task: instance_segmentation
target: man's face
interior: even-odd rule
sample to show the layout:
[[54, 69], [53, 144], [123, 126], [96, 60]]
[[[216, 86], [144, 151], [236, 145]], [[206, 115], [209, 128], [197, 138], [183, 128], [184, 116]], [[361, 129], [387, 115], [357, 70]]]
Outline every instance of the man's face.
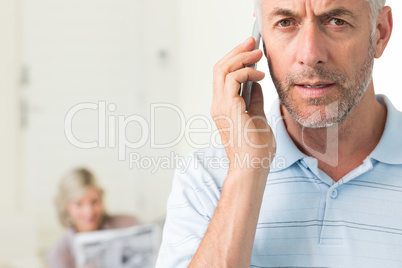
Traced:
[[357, 104], [370, 83], [374, 56], [374, 40], [371, 40], [371, 29], [369, 5], [363, 0], [265, 0], [262, 4], [262, 29], [267, 51], [268, 63], [272, 77], [282, 103], [292, 116], [303, 126], [316, 128], [327, 127], [343, 120]]

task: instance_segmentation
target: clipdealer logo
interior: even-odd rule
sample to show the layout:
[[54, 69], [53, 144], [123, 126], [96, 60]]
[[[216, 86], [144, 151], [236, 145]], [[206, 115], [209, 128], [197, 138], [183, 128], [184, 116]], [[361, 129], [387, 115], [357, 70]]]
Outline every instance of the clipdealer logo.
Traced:
[[[207, 116], [197, 115], [191, 117], [187, 120], [181, 109], [174, 105], [167, 103], [156, 103], [150, 105], [150, 117], [149, 121], [143, 116], [138, 114], [126, 115], [109, 114], [116, 111], [116, 105], [112, 103], [108, 104], [104, 101], [96, 103], [81, 103], [74, 106], [68, 111], [65, 117], [64, 126], [65, 136], [69, 143], [78, 148], [84, 149], [105, 148], [117, 148], [118, 154], [118, 160], [125, 161], [127, 156], [127, 149], [135, 150], [141, 148], [149, 143], [150, 149], [164, 149], [171, 148], [177, 145], [185, 138], [187, 144], [196, 149], [202, 149], [212, 146], [216, 147], [220, 146], [219, 141], [220, 138], [218, 130], [213, 131], [213, 124]], [[178, 135], [171, 141], [164, 143], [157, 143], [156, 138], [156, 123], [158, 110], [160, 112], [174, 112], [180, 123], [180, 130]], [[81, 140], [74, 135], [73, 123], [75, 118], [80, 116], [80, 113], [86, 110], [91, 110], [97, 112], [98, 117], [97, 121], [98, 129], [96, 140]], [[125, 133], [130, 124], [136, 124], [140, 126], [141, 130], [139, 134], [139, 139], [135, 141], [130, 140]], [[191, 134], [210, 134], [209, 141], [204, 143], [198, 143], [191, 138]], [[192, 126], [197, 122], [203, 122], [204, 128], [197, 128]], [[138, 153], [135, 153], [133, 157], [138, 158]]]
[[[177, 168], [179, 163], [185, 160], [185, 157], [170, 152], [170, 156], [143, 156], [137, 150], [148, 145], [150, 149], [167, 149], [178, 145], [184, 138], [188, 145], [195, 149], [204, 149], [210, 147], [221, 148], [227, 146], [233, 146], [235, 137], [235, 131], [240, 128], [228, 117], [221, 116], [220, 120], [227, 120], [229, 126], [228, 131], [230, 138], [227, 144], [221, 144], [219, 130], [213, 128], [214, 123], [210, 117], [203, 115], [196, 115], [187, 119], [181, 109], [173, 104], [165, 103], [155, 103], [150, 105], [150, 119], [148, 120], [143, 116], [138, 114], [126, 115], [119, 115], [115, 113], [117, 106], [113, 103], [107, 104], [106, 100], [96, 103], [89, 103], [91, 102], [80, 103], [72, 107], [65, 116], [64, 127], [65, 136], [69, 143], [78, 148], [84, 149], [105, 148], [110, 148], [117, 149], [118, 161], [126, 161], [128, 156], [130, 168], [145, 169], [150, 169], [154, 174], [159, 168], [164, 169], [172, 169]], [[302, 128], [302, 141], [307, 151], [311, 156], [319, 158], [331, 166], [337, 166], [338, 162], [337, 158], [338, 150], [338, 125], [336, 124], [327, 129], [327, 133], [326, 137], [328, 145], [324, 153], [315, 150], [305, 142], [304, 136], [305, 128]], [[156, 128], [157, 112], [162, 113], [173, 112], [180, 122], [180, 127], [179, 134], [167, 143], [156, 143]], [[84, 110], [90, 110], [97, 113], [97, 136], [95, 140], [81, 140], [75, 136], [73, 126], [74, 121]], [[139, 137], [136, 141], [132, 141], [127, 137], [126, 130], [130, 124], [136, 124], [140, 126]], [[271, 129], [258, 130], [262, 132], [271, 131], [277, 131], [281, 123], [282, 125], [283, 116], [269, 118]], [[260, 149], [262, 145], [253, 144], [247, 135], [250, 131], [247, 127], [250, 122], [245, 122], [244, 139], [248, 146]], [[194, 134], [203, 134], [208, 136], [208, 142], [200, 143], [195, 142], [190, 136]], [[285, 167], [286, 159], [285, 155], [275, 154], [276, 162]], [[236, 159], [240, 164], [249, 161], [257, 161], [254, 159]], [[199, 128], [193, 127], [196, 122], [202, 122], [204, 127]], [[336, 109], [338, 104], [333, 102], [333, 107], [327, 111]], [[322, 116], [319, 114], [314, 114], [310, 116]]]

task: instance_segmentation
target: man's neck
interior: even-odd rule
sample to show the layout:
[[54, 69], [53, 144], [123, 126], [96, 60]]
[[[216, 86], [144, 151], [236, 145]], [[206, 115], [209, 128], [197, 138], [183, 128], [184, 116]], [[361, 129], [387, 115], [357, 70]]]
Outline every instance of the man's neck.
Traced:
[[385, 127], [386, 117], [387, 112], [385, 107], [378, 103], [375, 96], [372, 81], [368, 88], [358, 104], [352, 111], [343, 121], [328, 128], [306, 128], [301, 126], [289, 113], [282, 105], [281, 111], [285, 118], [285, 125], [290, 136], [300, 150], [307, 155], [318, 159], [318, 167], [328, 175], [335, 181], [339, 181], [343, 177], [351, 171], [362, 164], [363, 160], [374, 150], [380, 140]]

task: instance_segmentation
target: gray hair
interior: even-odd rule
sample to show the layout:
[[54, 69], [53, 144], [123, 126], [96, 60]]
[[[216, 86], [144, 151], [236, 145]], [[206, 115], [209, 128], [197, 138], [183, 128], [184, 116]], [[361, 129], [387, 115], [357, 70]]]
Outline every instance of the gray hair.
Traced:
[[[55, 203], [59, 219], [61, 223], [64, 227], [73, 227], [73, 222], [72, 222], [68, 213], [67, 208], [68, 203], [76, 199], [81, 197], [88, 189], [93, 188], [97, 189], [103, 198], [103, 189], [99, 186], [95, 177], [93, 173], [88, 170], [84, 168], [79, 168], [67, 174], [61, 181], [59, 185], [58, 192], [55, 201]], [[104, 213], [104, 218], [106, 218], [108, 214]]]
[[[374, 39], [376, 24], [378, 16], [383, 7], [385, 6], [386, 0], [363, 0], [366, 1], [370, 6], [370, 19], [372, 27], [372, 38]], [[254, 4], [255, 4], [254, 8], [255, 14], [258, 20], [260, 29], [260, 33], [262, 34], [262, 28], [261, 30], [262, 25], [261, 14], [261, 5], [263, 0], [254, 0]]]

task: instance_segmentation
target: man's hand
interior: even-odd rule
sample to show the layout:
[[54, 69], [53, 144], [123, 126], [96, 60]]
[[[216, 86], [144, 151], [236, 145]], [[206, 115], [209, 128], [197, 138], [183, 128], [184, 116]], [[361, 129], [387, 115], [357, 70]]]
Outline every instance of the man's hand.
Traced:
[[220, 199], [208, 228], [189, 267], [249, 267], [256, 229], [264, 191], [270, 165], [276, 151], [276, 145], [274, 136], [264, 114], [262, 91], [260, 85], [255, 82], [249, 112], [245, 111], [245, 103], [239, 92], [242, 83], [248, 80], [256, 82], [264, 79], [264, 73], [244, 66], [255, 63], [262, 58], [262, 50], [251, 51], [254, 47], [255, 41], [252, 37], [245, 42], [238, 46], [217, 63], [214, 69], [214, 84], [213, 101], [211, 111], [212, 116], [220, 133], [229, 162], [229, 171], [224, 183]]
[[[254, 83], [253, 92], [249, 111], [246, 114], [246, 108], [244, 100], [239, 94], [241, 84], [248, 80], [256, 82], [262, 80], [265, 75], [263, 72], [249, 68], [243, 68], [246, 66], [258, 62], [263, 55], [261, 50], [249, 51], [254, 48], [255, 40], [249, 37], [245, 42], [234, 49], [215, 65], [214, 72], [214, 88], [211, 114], [220, 133], [222, 142], [224, 144], [227, 156], [229, 160], [230, 172], [239, 169], [254, 169], [263, 168], [262, 173], [268, 174], [269, 165], [275, 154], [275, 138], [267, 122], [264, 110], [263, 96], [261, 88], [258, 83]], [[246, 163], [246, 166], [241, 166], [241, 163]], [[250, 161], [243, 162], [246, 159]]]

